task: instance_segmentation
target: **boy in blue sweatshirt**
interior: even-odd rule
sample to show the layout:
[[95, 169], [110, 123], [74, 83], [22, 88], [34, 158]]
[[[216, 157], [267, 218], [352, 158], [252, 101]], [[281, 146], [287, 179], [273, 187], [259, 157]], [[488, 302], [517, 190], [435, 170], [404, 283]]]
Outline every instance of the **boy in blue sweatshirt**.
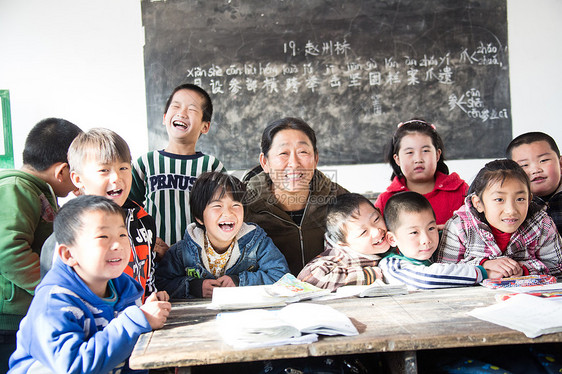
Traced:
[[394, 194], [388, 201], [384, 210], [384, 217], [388, 231], [387, 238], [394, 250], [379, 262], [379, 266], [382, 270], [385, 280], [389, 283], [395, 283], [399, 282], [407, 284], [409, 289], [426, 289], [467, 286], [477, 284], [487, 277], [486, 270], [481, 266], [463, 263], [456, 264], [448, 263], [432, 263], [430, 259], [437, 248], [439, 243], [439, 236], [434, 212], [430, 203], [423, 195], [410, 191]]
[[123, 272], [128, 263], [131, 250], [122, 208], [114, 202], [102, 196], [86, 195], [69, 201], [61, 208], [54, 222], [58, 259], [37, 288], [28, 313], [21, 323], [17, 336], [17, 347], [9, 362], [11, 373], [44, 372], [69, 373], [77, 372], [100, 373], [129, 373], [128, 359], [138, 338], [141, 334], [163, 326], [172, 307], [168, 301], [158, 301], [155, 293], [149, 296], [141, 307], [140, 301], [144, 291], [141, 285]]

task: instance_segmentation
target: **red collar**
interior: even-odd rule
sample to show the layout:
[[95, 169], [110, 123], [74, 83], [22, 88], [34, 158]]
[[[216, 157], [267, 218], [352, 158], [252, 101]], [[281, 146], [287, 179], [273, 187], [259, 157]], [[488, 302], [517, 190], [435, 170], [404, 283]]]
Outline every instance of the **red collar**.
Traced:
[[507, 247], [512, 235], [512, 233], [506, 233], [501, 231], [490, 225], [491, 230], [495, 240], [499, 248], [502, 252], [503, 254], [507, 248]]

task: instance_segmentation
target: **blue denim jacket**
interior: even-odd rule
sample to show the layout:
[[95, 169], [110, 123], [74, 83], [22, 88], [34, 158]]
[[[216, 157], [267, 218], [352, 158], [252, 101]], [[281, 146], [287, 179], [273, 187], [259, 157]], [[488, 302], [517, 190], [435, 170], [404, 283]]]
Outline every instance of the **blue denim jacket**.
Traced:
[[[155, 274], [157, 289], [167, 291], [171, 298], [191, 298], [199, 295], [200, 291], [192, 288], [200, 287], [202, 280], [216, 278], [209, 270], [206, 257], [201, 255], [204, 241], [204, 230], [192, 223], [187, 228], [183, 239], [171, 247], [158, 264]], [[227, 264], [225, 275], [231, 276], [239, 286], [261, 285], [274, 283], [289, 271], [285, 258], [267, 235], [263, 229], [252, 223], [244, 223], [237, 236], [237, 244], [233, 249], [231, 258]]]

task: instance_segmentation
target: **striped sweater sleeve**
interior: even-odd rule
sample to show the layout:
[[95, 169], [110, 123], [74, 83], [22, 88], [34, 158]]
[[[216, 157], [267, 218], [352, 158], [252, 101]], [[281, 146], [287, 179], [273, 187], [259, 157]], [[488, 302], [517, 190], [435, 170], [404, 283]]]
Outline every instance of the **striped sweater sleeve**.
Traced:
[[428, 266], [415, 264], [406, 260], [394, 257], [385, 257], [380, 261], [379, 266], [382, 270], [385, 278], [389, 283], [403, 283], [414, 289], [429, 289], [468, 286], [480, 283], [486, 276], [485, 270], [482, 267], [464, 263], [455, 264], [449, 263], [435, 263]]

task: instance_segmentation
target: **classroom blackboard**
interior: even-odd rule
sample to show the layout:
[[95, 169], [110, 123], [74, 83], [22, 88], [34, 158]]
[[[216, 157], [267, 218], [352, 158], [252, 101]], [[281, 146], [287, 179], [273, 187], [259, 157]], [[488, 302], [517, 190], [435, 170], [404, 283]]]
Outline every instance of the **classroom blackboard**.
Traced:
[[287, 116], [301, 117], [317, 131], [320, 165], [362, 164], [383, 162], [385, 146], [399, 122], [418, 117], [433, 122], [445, 141], [447, 159], [488, 158], [501, 157], [512, 136], [507, 38], [506, 1], [388, 0], [249, 0], [193, 1], [195, 0], [141, 1], [145, 34], [145, 71], [150, 149], [163, 149], [167, 139], [162, 117], [166, 99], [175, 86], [187, 82], [199, 84], [209, 92], [213, 100], [214, 113], [210, 132], [200, 138], [197, 149], [215, 155], [230, 169], [245, 169], [257, 165], [261, 132], [269, 121]]

